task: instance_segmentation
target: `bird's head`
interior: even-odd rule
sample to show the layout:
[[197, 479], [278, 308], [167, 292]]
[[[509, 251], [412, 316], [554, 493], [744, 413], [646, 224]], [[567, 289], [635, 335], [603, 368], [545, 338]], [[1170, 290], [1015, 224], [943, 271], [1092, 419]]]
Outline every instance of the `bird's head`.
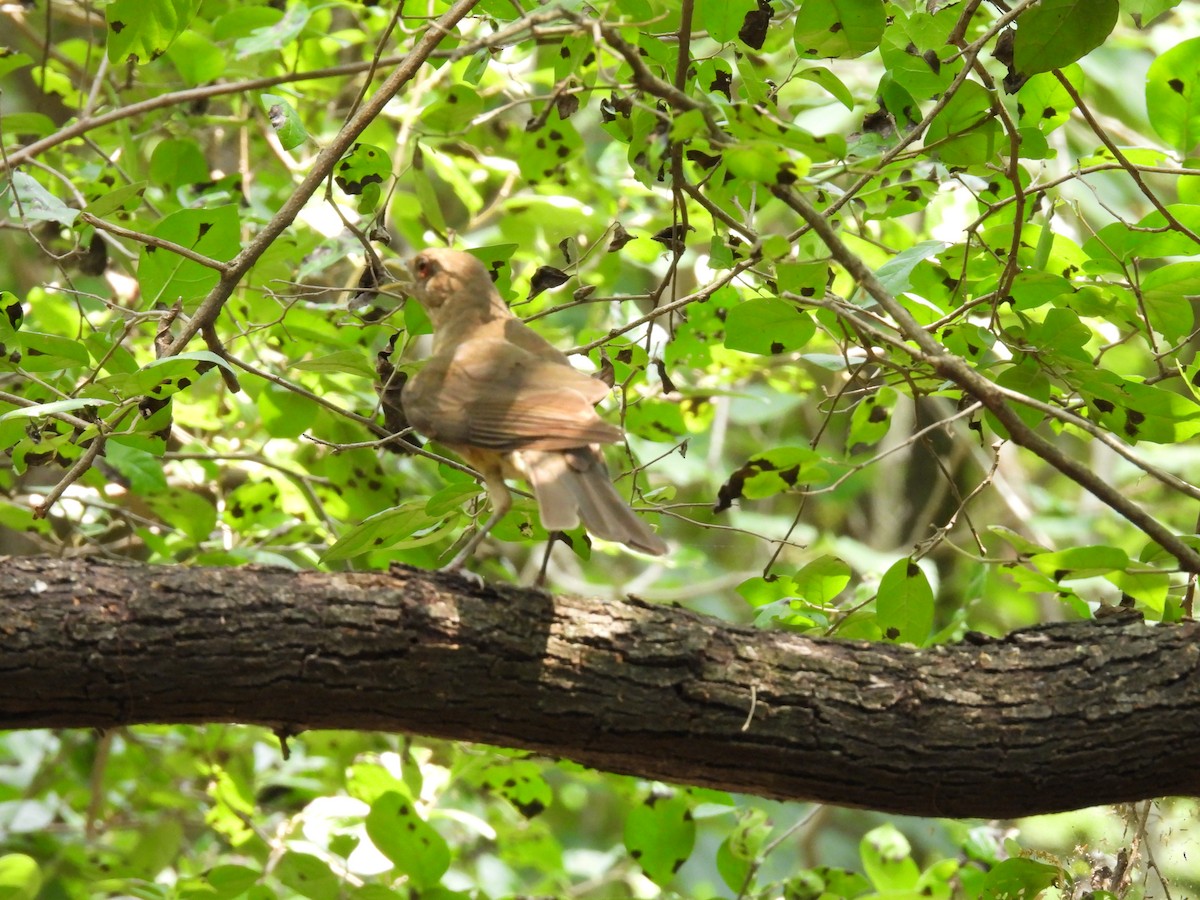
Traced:
[[419, 252], [411, 261], [409, 267], [414, 279], [413, 292], [436, 325], [443, 315], [456, 313], [460, 310], [447, 308], [482, 303], [486, 306], [494, 288], [483, 263], [471, 254], [446, 248], [431, 248]]

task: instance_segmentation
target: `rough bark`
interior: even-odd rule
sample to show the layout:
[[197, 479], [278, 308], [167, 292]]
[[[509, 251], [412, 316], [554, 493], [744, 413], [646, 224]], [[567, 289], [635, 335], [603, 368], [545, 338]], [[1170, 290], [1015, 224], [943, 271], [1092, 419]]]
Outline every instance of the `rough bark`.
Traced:
[[803, 799], [917, 815], [1007, 817], [1198, 791], [1193, 749], [1200, 734], [1199, 626], [1150, 627], [1134, 622], [1059, 625], [920, 651], [881, 644], [809, 639], [733, 626], [679, 609], [546, 595], [535, 591], [486, 587], [420, 572], [326, 574], [254, 568], [192, 570], [97, 560], [0, 559], [0, 728], [113, 726], [147, 723], [257, 722], [289, 735], [316, 728], [390, 730], [524, 748], [616, 772], [788, 799]]

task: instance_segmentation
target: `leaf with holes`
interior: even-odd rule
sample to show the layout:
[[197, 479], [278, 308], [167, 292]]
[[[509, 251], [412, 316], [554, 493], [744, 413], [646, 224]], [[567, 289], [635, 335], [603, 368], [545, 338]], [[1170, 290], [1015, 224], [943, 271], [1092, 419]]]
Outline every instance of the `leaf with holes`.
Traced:
[[740, 303], [729, 310], [726, 322], [725, 346], [729, 349], [764, 355], [775, 355], [800, 349], [815, 335], [816, 327], [810, 315], [797, 309], [791, 302], [773, 297], [759, 297]]
[[1150, 123], [1162, 138], [1184, 153], [1191, 153], [1200, 142], [1200, 36], [1180, 43], [1156, 57], [1151, 64], [1146, 77], [1146, 105]]
[[803, 0], [795, 16], [793, 40], [800, 55], [805, 58], [852, 58], [861, 56], [878, 47], [886, 25], [885, 9], [882, 0]]
[[880, 581], [876, 602], [876, 618], [884, 637], [890, 641], [923, 646], [929, 637], [933, 622], [934, 598], [932, 589], [921, 567], [910, 558], [903, 558], [892, 565]]
[[450, 865], [450, 850], [444, 838], [419, 815], [411, 798], [397, 791], [389, 791], [380, 796], [372, 805], [365, 822], [367, 834], [380, 852], [395, 864], [396, 868], [411, 879], [415, 887], [424, 889], [438, 884]]
[[667, 885], [690, 856], [694, 847], [696, 828], [688, 795], [681, 793], [662, 794], [653, 793], [631, 811], [626, 819], [624, 834], [625, 846], [647, 877], [660, 886]]

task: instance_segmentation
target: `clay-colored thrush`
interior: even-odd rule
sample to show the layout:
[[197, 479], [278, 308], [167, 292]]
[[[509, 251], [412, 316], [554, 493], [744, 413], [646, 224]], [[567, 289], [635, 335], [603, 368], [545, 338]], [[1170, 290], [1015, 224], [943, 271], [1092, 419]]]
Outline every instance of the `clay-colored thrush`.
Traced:
[[513, 314], [494, 287], [483, 264], [471, 254], [436, 247], [419, 253], [411, 263], [415, 295], [434, 324], [433, 353], [422, 369], [405, 384], [401, 398], [409, 420], [418, 431], [452, 449], [481, 474], [493, 508], [492, 515], [445, 568], [459, 569], [513, 503], [504, 479], [520, 477], [532, 484], [543, 526], [549, 531], [564, 531], [582, 523], [594, 535], [656, 556], [666, 553], [669, 546], [635, 515], [613, 487], [599, 445], [621, 441], [622, 430], [601, 420], [593, 407], [609, 393], [607, 384], [570, 366], [568, 358]]

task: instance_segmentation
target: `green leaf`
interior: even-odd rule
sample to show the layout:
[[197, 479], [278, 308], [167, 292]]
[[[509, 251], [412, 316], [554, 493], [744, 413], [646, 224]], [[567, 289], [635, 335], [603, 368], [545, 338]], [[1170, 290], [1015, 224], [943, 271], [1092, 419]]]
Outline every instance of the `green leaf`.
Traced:
[[210, 539], [217, 525], [217, 510], [210, 499], [202, 494], [180, 488], [169, 486], [164, 490], [146, 495], [143, 498], [157, 516], [170, 526], [178, 530], [194, 543], [200, 544]]
[[802, 349], [817, 331], [811, 316], [797, 309], [792, 302], [773, 297], [752, 298], [729, 309], [724, 344], [728, 349], [764, 355], [776, 355]]
[[909, 558], [903, 558], [892, 565], [880, 581], [876, 602], [876, 618], [885, 638], [898, 643], [910, 643], [921, 647], [927, 642], [932, 627], [934, 608], [934, 595], [924, 572], [918, 564]]
[[[43, 137], [55, 131], [57, 126], [50, 117], [40, 113], [28, 112], [12, 112], [3, 114], [3, 127], [6, 135], [29, 135], [39, 138]], [[0, 56], [0, 77], [3, 77], [3, 64], [6, 60]]]
[[984, 882], [985, 896], [1006, 900], [1014, 900], [1037, 897], [1061, 880], [1064, 874], [1058, 867], [1025, 858], [1013, 858], [1001, 861], [991, 868]]
[[152, 361], [136, 372], [112, 374], [97, 380], [97, 384], [124, 398], [147, 396], [157, 399], [164, 399], [188, 388], [203, 374], [199, 370], [203, 367], [206, 371], [212, 367], [218, 365], [228, 369], [231, 364], [209, 351], [193, 351]]
[[324, 374], [346, 374], [371, 379], [376, 375], [368, 360], [366, 353], [361, 350], [339, 350], [334, 352], [310, 359], [296, 361], [289, 363], [292, 369]]
[[793, 41], [802, 58], [854, 58], [865, 54], [878, 47], [886, 25], [886, 18], [883, 0], [803, 0], [795, 16]]
[[56, 222], [63, 225], [71, 225], [79, 215], [78, 210], [72, 209], [48, 191], [37, 180], [18, 169], [10, 174], [11, 184], [14, 195], [11, 200], [8, 216], [16, 221], [43, 222]]
[[757, 859], [771, 831], [771, 825], [764, 809], [748, 809], [739, 811], [739, 822], [718, 848], [716, 860], [717, 869], [726, 885], [733, 891], [742, 891], [752, 866]]
[[549, 179], [568, 161], [583, 151], [583, 140], [571, 122], [552, 121], [536, 132], [523, 134], [517, 162], [523, 177], [532, 184]]
[[[181, 298], [186, 309], [193, 309], [198, 302], [218, 282], [219, 274], [216, 270], [162, 248], [143, 246], [139, 254], [138, 277], [146, 309], [158, 303], [169, 306]], [[154, 236], [182, 246], [219, 262], [228, 262], [242, 249], [237, 209], [228, 205], [205, 209], [183, 209], [167, 216], [151, 231]]]
[[[34, 60], [27, 54], [13, 51], [8, 47], [0, 47], [0, 79], [13, 72], [31, 65]], [[4, 120], [5, 129], [9, 134], [20, 133], [18, 129], [12, 129], [9, 124], [11, 114], [6, 112]]]
[[391, 177], [391, 157], [387, 151], [377, 146], [359, 142], [353, 145], [348, 153], [334, 168], [335, 182], [348, 195], [360, 197], [359, 210], [363, 212], [371, 210], [378, 204], [381, 194], [381, 186], [385, 180]]
[[381, 796], [373, 803], [365, 821], [366, 831], [372, 842], [397, 868], [402, 874], [407, 875], [417, 888], [430, 888], [438, 884], [449, 867], [451, 859], [450, 850], [445, 840], [417, 812], [411, 798], [397, 791], [389, 791]]
[[122, 64], [131, 61], [141, 64], [149, 63], [165, 53], [178, 35], [188, 26], [199, 4], [199, 0], [114, 0], [104, 8], [108, 34], [107, 51], [109, 62]]
[[877, 827], [866, 834], [860, 842], [860, 854], [865, 872], [875, 889], [882, 894], [890, 892], [914, 892], [920, 875], [920, 870], [911, 856], [911, 846], [903, 834], [893, 825], [889, 823]]
[[1057, 582], [1064, 580], [1092, 577], [1125, 570], [1131, 564], [1128, 555], [1120, 548], [1103, 545], [1092, 545], [1033, 555], [1029, 560], [1040, 571], [1052, 577]]
[[1041, 0], [1019, 16], [1013, 51], [1015, 68], [1023, 74], [1030, 75], [1064, 67], [1078, 60], [1103, 43], [1116, 25], [1120, 8], [1118, 0]]
[[911, 285], [911, 275], [913, 270], [920, 262], [945, 250], [949, 246], [945, 241], [922, 241], [895, 255], [875, 272], [877, 277], [890, 294], [896, 295], [908, 291]]
[[719, 491], [717, 511], [725, 509], [736, 499], [743, 497], [747, 499], [760, 499], [793, 489], [807, 481], [819, 479], [825, 475], [821, 459], [817, 452], [808, 447], [782, 447], [769, 449], [752, 457], [741, 467], [733, 473]]
[[933, 151], [948, 165], [967, 166], [988, 162], [995, 155], [999, 126], [993, 112], [993, 104], [997, 102], [992, 93], [979, 83], [967, 80], [930, 124], [925, 140], [926, 145], [937, 144]]
[[[1048, 134], [1066, 123], [1075, 107], [1074, 102], [1065, 88], [1052, 73], [1043, 73], [1031, 76], [1017, 93], [1019, 125], [1034, 127], [1044, 134]], [[1071, 66], [1065, 73], [1078, 91], [1082, 82], [1082, 73], [1078, 66]], [[1022, 147], [1023, 156], [1026, 148]]]
[[737, 37], [748, 12], [757, 7], [757, 0], [698, 0], [695, 7], [695, 20], [703, 29], [707, 30], [713, 40], [723, 43], [732, 41]]
[[813, 82], [826, 90], [849, 110], [853, 110], [855, 106], [854, 98], [848, 87], [829, 69], [825, 67], [813, 67], [802, 70], [798, 75], [799, 78]]
[[35, 900], [41, 888], [42, 878], [37, 861], [28, 855], [16, 853], [0, 856], [0, 900]]
[[310, 900], [337, 900], [342, 886], [341, 878], [331, 870], [329, 863], [314, 855], [292, 851], [287, 851], [275, 866], [273, 873], [278, 880], [297, 894]]
[[1121, 5], [1123, 10], [1129, 14], [1138, 28], [1146, 28], [1160, 16], [1180, 4], [1183, 0], [1122, 0]]
[[696, 828], [691, 809], [691, 804], [686, 794], [674, 792], [669, 794], [654, 793], [632, 809], [626, 819], [624, 831], [624, 841], [626, 848], [648, 878], [661, 887], [670, 883], [679, 869], [689, 859], [695, 844]]
[[459, 84], [450, 87], [446, 94], [425, 107], [419, 120], [422, 132], [428, 134], [452, 134], [464, 131], [471, 125], [472, 121], [484, 109], [484, 100], [477, 89], [469, 85]]
[[879, 442], [889, 431], [891, 424], [891, 414], [898, 395], [893, 389], [884, 387], [872, 394], [866, 396], [854, 406], [850, 427], [846, 440], [847, 446], [853, 451], [870, 447]]
[[21, 407], [7, 412], [0, 416], [0, 422], [9, 420], [38, 418], [56, 413], [69, 412], [83, 408], [113, 405], [111, 401], [93, 398], [76, 398], [37, 404], [27, 407]]
[[329, 563], [377, 550], [411, 548], [435, 542], [443, 538], [448, 527], [453, 524], [454, 519], [444, 520], [428, 514], [422, 502], [411, 502], [383, 511], [369, 517], [343, 534], [321, 557], [322, 562]]
[[255, 884], [261, 876], [261, 872], [243, 865], [226, 864], [215, 866], [206, 872], [204, 878], [216, 893], [212, 896], [212, 900], [230, 900], [242, 894]]
[[553, 800], [552, 790], [542, 774], [542, 766], [533, 760], [517, 759], [490, 764], [472, 781], [507, 799], [527, 819], [533, 818], [548, 808]]
[[312, 10], [305, 2], [287, 4], [283, 15], [275, 22], [256, 28], [246, 36], [239, 38], [235, 43], [236, 55], [240, 60], [263, 53], [278, 53], [281, 49], [290, 45], [301, 35], [307, 25], [312, 14]]
[[167, 51], [167, 56], [188, 86], [196, 86], [214, 81], [225, 73], [227, 54], [207, 37], [195, 30], [189, 29], [178, 35]]
[[285, 389], [271, 385], [263, 389], [256, 401], [263, 427], [270, 436], [280, 438], [296, 438], [311, 427], [317, 415], [319, 406], [309, 398]]
[[23, 330], [18, 333], [19, 345], [23, 351], [19, 366], [22, 371], [43, 373], [60, 371], [71, 368], [88, 366], [91, 360], [86, 348], [82, 343], [58, 335]]
[[1178, 341], [1193, 330], [1195, 319], [1190, 297], [1200, 293], [1200, 262], [1182, 262], [1167, 265], [1148, 273], [1142, 280], [1143, 301], [1151, 327], [1158, 331], [1169, 341]]
[[116, 435], [107, 441], [104, 453], [106, 461], [129, 482], [129, 487], [135, 493], [145, 497], [167, 489], [167, 483], [160, 458], [140, 447], [128, 443], [126, 438]]
[[832, 604], [836, 598], [850, 582], [852, 573], [850, 566], [838, 557], [823, 555], [806, 564], [793, 576], [792, 580], [797, 594], [810, 604], [821, 606]]
[[97, 195], [85, 208], [86, 212], [98, 218], [102, 218], [115, 212], [133, 210], [141, 201], [148, 182], [141, 181], [125, 185], [108, 192]]
[[291, 150], [305, 143], [309, 138], [298, 112], [288, 99], [277, 94], [263, 93], [260, 100], [268, 116], [269, 122], [276, 133], [284, 150]]
[[1200, 36], [1180, 43], [1155, 57], [1147, 72], [1145, 93], [1148, 116], [1152, 126], [1162, 138], [1183, 153], [1192, 153], [1200, 142]]

